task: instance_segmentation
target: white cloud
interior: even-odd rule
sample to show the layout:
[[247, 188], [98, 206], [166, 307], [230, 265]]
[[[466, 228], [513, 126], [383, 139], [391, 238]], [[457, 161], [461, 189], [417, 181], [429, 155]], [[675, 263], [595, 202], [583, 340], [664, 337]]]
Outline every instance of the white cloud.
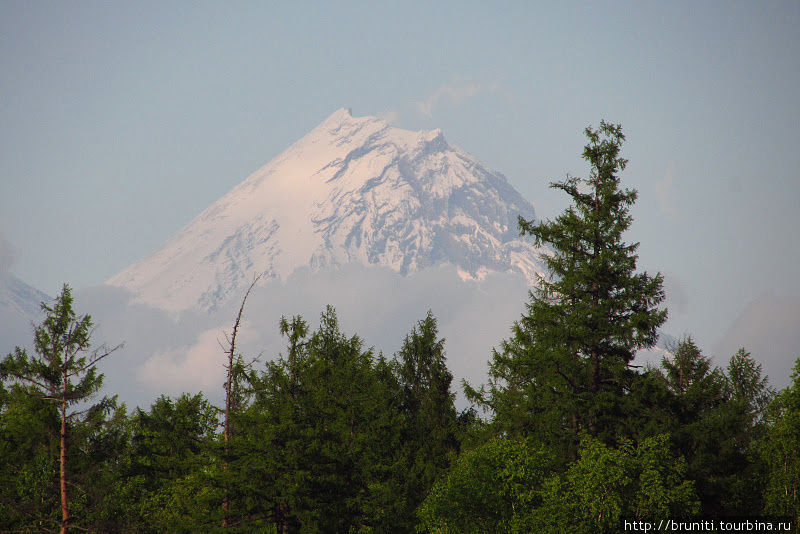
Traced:
[[[302, 315], [314, 331], [317, 327], [319, 315], [329, 303], [336, 308], [344, 334], [361, 336], [366, 348], [371, 347], [389, 357], [399, 350], [406, 334], [431, 309], [439, 321], [441, 336], [445, 337], [448, 365], [454, 375], [453, 390], [459, 392], [462, 377], [476, 386], [486, 381], [487, 364], [492, 348], [509, 335], [512, 323], [523, 312], [527, 294], [527, 285], [522, 275], [494, 274], [479, 282], [463, 282], [452, 267], [430, 268], [406, 277], [382, 267], [345, 266], [336, 272], [311, 272], [306, 269], [298, 270], [284, 282], [273, 281], [256, 288], [247, 300], [236, 349], [247, 359], [263, 354], [261, 362], [273, 359], [285, 350], [285, 340], [279, 334], [278, 323], [281, 316]], [[212, 315], [190, 312], [176, 316], [130, 301], [130, 294], [121, 288], [101, 287], [80, 291], [76, 296], [76, 309], [82, 313], [90, 313], [98, 326], [94, 339], [112, 345], [124, 341], [125, 347], [103, 362], [100, 371], [106, 374], [104, 394], [119, 394], [122, 401], [145, 407], [161, 394], [171, 395], [202, 390], [213, 402], [222, 402], [225, 355], [218, 341], [225, 343], [223, 333], [230, 330], [242, 297], [233, 298]], [[257, 363], [255, 369], [263, 368], [263, 363]], [[462, 397], [458, 405], [466, 406]]]
[[431, 117], [435, 108], [442, 102], [453, 105], [457, 105], [480, 94], [498, 92], [501, 87], [497, 84], [486, 85], [472, 82], [467, 82], [461, 83], [455, 82], [442, 85], [435, 90], [424, 100], [414, 103], [417, 109], [424, 117]]
[[[171, 392], [201, 390], [207, 392], [221, 388], [225, 378], [224, 366], [226, 359], [223, 347], [228, 348], [223, 332], [228, 331], [226, 326], [221, 326], [200, 332], [192, 346], [183, 346], [167, 350], [159, 350], [148, 359], [139, 370], [138, 378], [152, 385]], [[244, 342], [254, 337], [250, 330], [249, 325], [243, 322], [237, 338], [237, 342]]]

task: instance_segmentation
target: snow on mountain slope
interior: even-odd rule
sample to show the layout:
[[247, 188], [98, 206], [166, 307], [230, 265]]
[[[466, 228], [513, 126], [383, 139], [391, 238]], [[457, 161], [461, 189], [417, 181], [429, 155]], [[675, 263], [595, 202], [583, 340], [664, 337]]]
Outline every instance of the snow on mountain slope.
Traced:
[[351, 263], [384, 265], [404, 275], [446, 262], [455, 266], [463, 279], [480, 279], [490, 272], [520, 272], [533, 284], [537, 273], [544, 272], [538, 257], [540, 250], [518, 236], [517, 217], [533, 218], [534, 208], [500, 174], [490, 170], [469, 154], [447, 143], [440, 130], [413, 132], [393, 127], [376, 117], [353, 117], [347, 109], [340, 110], [209, 207], [155, 252], [110, 279], [106, 283], [130, 289], [143, 302], [171, 311], [199, 308], [212, 310], [257, 274], [284, 279], [300, 266], [317, 270]]
[[28, 320], [36, 318], [41, 315], [41, 302], [50, 302], [51, 298], [48, 295], [30, 286], [11, 274], [7, 273], [0, 273], [0, 309], [17, 315]]
[[30, 347], [33, 336], [33, 325], [42, 318], [41, 303], [52, 301], [49, 296], [25, 283], [8, 272], [0, 272], [0, 358], [5, 357], [15, 346]]

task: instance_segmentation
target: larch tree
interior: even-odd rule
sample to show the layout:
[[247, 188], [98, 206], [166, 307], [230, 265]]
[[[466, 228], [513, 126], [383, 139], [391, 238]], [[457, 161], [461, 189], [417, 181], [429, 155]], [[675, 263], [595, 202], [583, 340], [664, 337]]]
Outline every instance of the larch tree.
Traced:
[[70, 525], [69, 515], [67, 454], [70, 423], [89, 410], [70, 410], [76, 405], [84, 403], [102, 388], [103, 375], [97, 373], [97, 363], [122, 345], [109, 349], [104, 345], [95, 349], [91, 349], [92, 321], [89, 315], [78, 317], [73, 309], [73, 299], [70, 287], [66, 283], [53, 304], [41, 303], [46, 316], [42, 323], [35, 329], [34, 338], [35, 355], [29, 355], [27, 350], [17, 347], [13, 353], [8, 355], [0, 365], [0, 375], [27, 386], [32, 394], [56, 404], [60, 415], [59, 446], [59, 481], [61, 508], [60, 533], [66, 533]]

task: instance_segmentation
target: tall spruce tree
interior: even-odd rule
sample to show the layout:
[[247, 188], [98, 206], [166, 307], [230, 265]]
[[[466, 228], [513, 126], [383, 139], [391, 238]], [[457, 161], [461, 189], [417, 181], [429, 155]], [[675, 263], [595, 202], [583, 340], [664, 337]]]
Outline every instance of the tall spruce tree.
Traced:
[[582, 154], [591, 167], [587, 179], [568, 176], [563, 182], [551, 183], [551, 187], [564, 191], [571, 199], [571, 206], [553, 221], [540, 222], [519, 218], [521, 234], [534, 236], [537, 245], [549, 244], [553, 253], [542, 257], [549, 272], [531, 292], [526, 314], [513, 326], [513, 337], [495, 351], [490, 366], [490, 388], [488, 392], [467, 391], [495, 412], [497, 423], [503, 431], [523, 435], [537, 434], [544, 439], [563, 446], [568, 457], [574, 457], [580, 429], [608, 441], [614, 441], [616, 427], [626, 411], [626, 393], [635, 375], [631, 363], [636, 350], [653, 346], [657, 339], [657, 329], [666, 319], [667, 311], [657, 308], [664, 298], [661, 274], [651, 276], [636, 269], [638, 243], [626, 243], [622, 237], [633, 221], [629, 211], [638, 196], [634, 189], [621, 189], [619, 175], [628, 162], [619, 155], [625, 138], [619, 125], [601, 122], [599, 129], [586, 128], [587, 143]]

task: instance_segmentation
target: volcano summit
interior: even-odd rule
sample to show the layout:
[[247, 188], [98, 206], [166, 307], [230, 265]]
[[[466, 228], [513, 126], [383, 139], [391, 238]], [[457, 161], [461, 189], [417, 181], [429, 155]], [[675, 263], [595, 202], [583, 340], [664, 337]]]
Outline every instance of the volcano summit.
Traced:
[[405, 275], [439, 264], [453, 264], [462, 279], [481, 279], [491, 272], [519, 272], [532, 284], [543, 269], [537, 246], [518, 237], [517, 217], [534, 218], [534, 208], [498, 173], [493, 171], [462, 150], [449, 144], [439, 130], [414, 132], [396, 128], [375, 117], [353, 117], [349, 110], [341, 109], [210, 206], [159, 249], [106, 282], [129, 289], [141, 301], [166, 310], [204, 309], [211, 311], [256, 276], [284, 279], [300, 266], [318, 270], [353, 263], [384, 266]]

